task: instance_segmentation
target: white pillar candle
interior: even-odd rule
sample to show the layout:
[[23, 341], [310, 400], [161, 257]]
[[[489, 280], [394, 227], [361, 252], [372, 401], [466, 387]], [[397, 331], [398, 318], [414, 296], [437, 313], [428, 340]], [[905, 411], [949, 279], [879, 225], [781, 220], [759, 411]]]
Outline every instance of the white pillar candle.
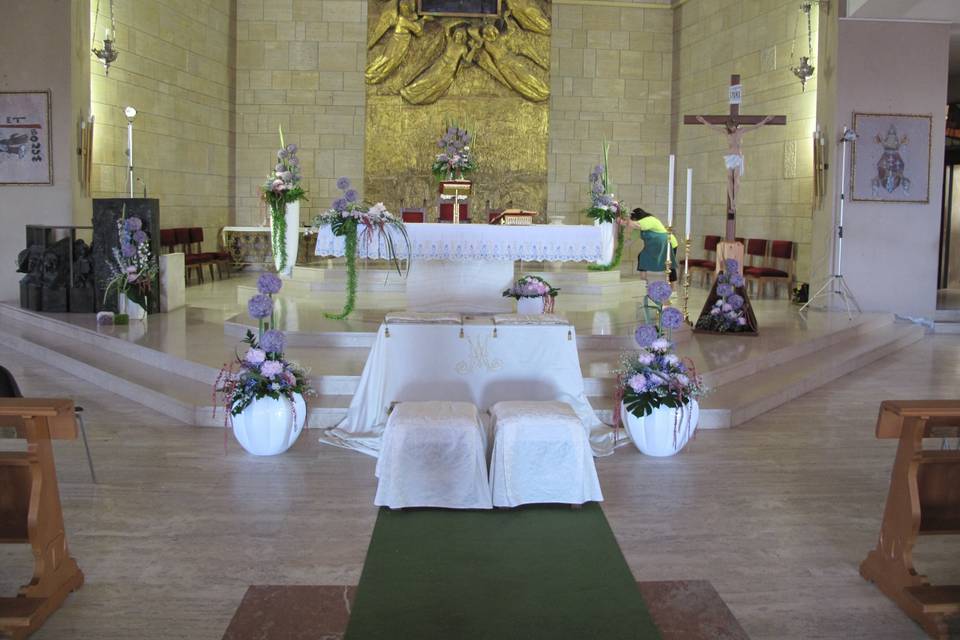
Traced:
[[691, 234], [692, 184], [693, 169], [688, 167], [687, 171], [686, 194], [686, 208], [685, 231], [685, 238], [689, 238]]
[[675, 164], [675, 156], [671, 153], [669, 157], [668, 182], [668, 193], [667, 216], [668, 227], [671, 227], [673, 223], [674, 203]]

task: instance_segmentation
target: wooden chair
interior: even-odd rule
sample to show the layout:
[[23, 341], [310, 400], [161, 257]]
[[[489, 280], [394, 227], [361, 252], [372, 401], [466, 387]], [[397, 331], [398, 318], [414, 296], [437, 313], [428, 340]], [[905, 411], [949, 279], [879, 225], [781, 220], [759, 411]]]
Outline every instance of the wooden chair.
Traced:
[[751, 282], [755, 282], [755, 278], [751, 279], [747, 272], [750, 268], [762, 266], [767, 259], [768, 241], [764, 239], [749, 238], [745, 246], [744, 263], [742, 267], [743, 274], [747, 282], [748, 293], [750, 289]]
[[771, 246], [767, 262], [762, 266], [750, 266], [745, 268], [744, 274], [747, 279], [755, 281], [760, 295], [764, 294], [766, 284], [771, 282], [774, 286], [774, 297], [778, 296], [780, 284], [787, 284], [787, 292], [791, 291], [795, 282], [796, 262], [796, 243], [792, 241], [780, 240], [773, 240]]
[[0, 452], [0, 544], [30, 544], [34, 557], [34, 572], [30, 582], [21, 587], [16, 597], [0, 597], [0, 631], [10, 635], [15, 640], [22, 640], [38, 629], [49, 616], [60, 607], [68, 595], [83, 584], [84, 577], [75, 560], [71, 557], [67, 543], [53, 454], [52, 439], [76, 439], [77, 427], [73, 402], [68, 399], [4, 398], [0, 400], [0, 422], [15, 424], [18, 437], [27, 440], [27, 451]]
[[[12, 373], [4, 367], [0, 365], [0, 398], [19, 398], [23, 397], [22, 393]], [[75, 415], [82, 439], [87, 459], [92, 482], [96, 485], [97, 481], [94, 466], [87, 438], [84, 419], [82, 414], [83, 408], [79, 406], [74, 406]]]
[[420, 208], [403, 208], [401, 211], [401, 218], [404, 223], [424, 223], [426, 220], [426, 213], [424, 209]]
[[204, 257], [193, 251], [189, 228], [176, 228], [172, 230], [174, 232], [177, 244], [185, 255], [184, 261], [185, 265], [185, 276], [186, 284], [190, 284], [192, 272], [197, 274], [198, 283], [204, 284], [203, 267], [206, 263]]
[[[453, 202], [440, 202], [439, 207], [438, 222], [451, 223], [453, 222]], [[462, 202], [460, 205], [460, 223], [467, 223], [471, 222], [469, 215], [469, 202]]]
[[211, 279], [215, 278], [212, 271], [216, 265], [218, 276], [222, 279], [225, 270], [229, 278], [231, 262], [232, 261], [229, 253], [224, 251], [212, 252], [203, 252], [204, 232], [202, 227], [192, 227], [188, 230], [191, 246], [195, 247], [196, 253], [204, 257], [210, 268]]
[[881, 402], [875, 437], [899, 440], [877, 545], [860, 565], [860, 576], [872, 582], [933, 638], [946, 640], [951, 634], [949, 617], [960, 615], [960, 585], [936, 586], [914, 569], [912, 558], [912, 549], [919, 535], [960, 535], [960, 450], [932, 450], [923, 448], [923, 438], [960, 437], [960, 400], [888, 401]]
[[698, 272], [700, 275], [700, 280], [702, 284], [709, 285], [712, 275], [716, 268], [716, 248], [721, 238], [717, 235], [708, 235], [704, 237], [703, 249], [705, 257], [701, 259], [693, 258], [689, 259], [688, 263], [691, 273]]

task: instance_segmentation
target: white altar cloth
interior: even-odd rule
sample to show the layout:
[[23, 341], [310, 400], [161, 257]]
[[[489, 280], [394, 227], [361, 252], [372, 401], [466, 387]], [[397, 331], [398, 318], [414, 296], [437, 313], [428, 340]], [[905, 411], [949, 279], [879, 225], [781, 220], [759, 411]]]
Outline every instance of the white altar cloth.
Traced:
[[[414, 260], [473, 261], [481, 260], [566, 261], [600, 262], [606, 254], [612, 253], [612, 234], [605, 234], [598, 225], [535, 225], [525, 226], [469, 224], [417, 223], [406, 225]], [[323, 226], [318, 233], [315, 255], [341, 257], [345, 254], [345, 237], [333, 235], [329, 226]], [[386, 242], [358, 242], [357, 256], [361, 258], [387, 259]], [[406, 247], [397, 231], [391, 227], [390, 231], [400, 258], [406, 258]]]
[[595, 455], [607, 455], [613, 452], [613, 430], [599, 420], [586, 397], [574, 328], [569, 325], [493, 325], [491, 318], [477, 318], [458, 325], [389, 324], [389, 338], [384, 325], [380, 326], [346, 417], [337, 427], [323, 432], [321, 441], [377, 456], [389, 408], [393, 402], [440, 400], [473, 402], [483, 413], [498, 402], [507, 400], [562, 401], [570, 405], [590, 432], [591, 445]]
[[[613, 235], [607, 225], [541, 225], [519, 226], [479, 224], [438, 224], [417, 223], [406, 225], [413, 259], [406, 286], [408, 310], [425, 311], [452, 311], [487, 313], [509, 311], [513, 309], [513, 301], [500, 294], [514, 282], [514, 261], [567, 261], [608, 262], [613, 253]], [[342, 257], [345, 252], [345, 237], [334, 235], [328, 224], [318, 231], [315, 253], [319, 256]], [[389, 255], [385, 240], [377, 233], [377, 240], [368, 242], [358, 239], [357, 256], [363, 259], [387, 259]], [[399, 258], [407, 258], [407, 248], [396, 228], [387, 227]]]

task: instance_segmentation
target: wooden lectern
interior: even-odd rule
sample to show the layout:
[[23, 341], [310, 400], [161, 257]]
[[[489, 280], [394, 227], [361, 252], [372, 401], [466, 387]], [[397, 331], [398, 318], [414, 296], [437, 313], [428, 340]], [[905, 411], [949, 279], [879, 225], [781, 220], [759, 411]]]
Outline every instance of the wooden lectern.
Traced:
[[472, 191], [472, 182], [467, 180], [451, 180], [449, 181], [441, 181], [439, 186], [441, 199], [445, 197], [453, 199], [453, 209], [452, 222], [459, 225], [461, 218], [461, 203], [467, 200]]
[[21, 587], [16, 597], [0, 597], [0, 631], [10, 634], [14, 640], [24, 639], [41, 626], [46, 618], [61, 605], [69, 593], [83, 585], [84, 575], [68, 552], [51, 439], [76, 439], [77, 431], [73, 402], [68, 399], [0, 398], [0, 426], [15, 425], [18, 437], [27, 440], [27, 450], [23, 452], [0, 452], [0, 543], [25, 543], [31, 545], [34, 558], [34, 573], [30, 583]]
[[945, 640], [952, 636], [950, 627], [960, 625], [960, 586], [933, 585], [913, 568], [912, 551], [918, 535], [960, 535], [960, 451], [923, 449], [923, 438], [960, 437], [960, 400], [922, 400], [918, 401], [883, 401], [875, 431], [878, 438], [898, 438], [899, 443], [891, 476], [891, 482], [877, 545], [860, 565], [860, 575], [872, 582], [925, 630], [930, 637]]

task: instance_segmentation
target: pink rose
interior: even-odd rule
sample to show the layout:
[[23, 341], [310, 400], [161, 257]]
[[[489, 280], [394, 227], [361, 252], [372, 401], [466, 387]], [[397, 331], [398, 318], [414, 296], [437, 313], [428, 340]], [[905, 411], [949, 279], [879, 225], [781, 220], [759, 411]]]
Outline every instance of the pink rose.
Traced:
[[283, 372], [283, 364], [280, 362], [271, 360], [263, 363], [260, 370], [261, 374], [265, 377], [269, 378], [273, 378]]

